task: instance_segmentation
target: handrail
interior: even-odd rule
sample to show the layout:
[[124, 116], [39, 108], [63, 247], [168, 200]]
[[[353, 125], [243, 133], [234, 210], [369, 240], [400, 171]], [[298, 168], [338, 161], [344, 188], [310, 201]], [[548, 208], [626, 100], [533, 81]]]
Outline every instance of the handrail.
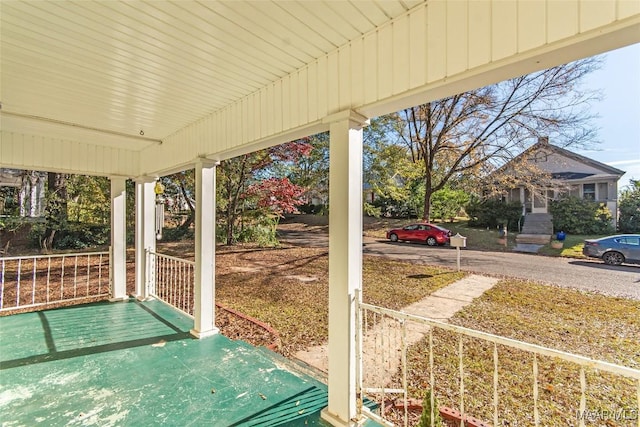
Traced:
[[84, 256], [107, 255], [110, 253], [107, 251], [97, 251], [93, 252], [61, 253], [53, 254], [31, 255], [22, 256], [0, 257], [0, 261], [22, 260], [33, 259], [37, 259], [58, 258], [63, 257]]

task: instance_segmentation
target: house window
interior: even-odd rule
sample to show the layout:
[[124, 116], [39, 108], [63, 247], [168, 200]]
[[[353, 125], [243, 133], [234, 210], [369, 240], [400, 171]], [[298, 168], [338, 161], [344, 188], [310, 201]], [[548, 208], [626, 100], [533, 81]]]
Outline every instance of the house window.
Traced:
[[595, 200], [595, 184], [583, 184], [583, 199], [590, 200]]
[[603, 201], [609, 199], [608, 194], [608, 183], [598, 183], [598, 199]]
[[547, 153], [543, 152], [537, 152], [534, 157], [533, 159], [534, 163], [545, 162], [547, 162], [547, 157], [548, 157]]
[[580, 195], [580, 189], [578, 185], [572, 185], [570, 189], [570, 196], [579, 197]]

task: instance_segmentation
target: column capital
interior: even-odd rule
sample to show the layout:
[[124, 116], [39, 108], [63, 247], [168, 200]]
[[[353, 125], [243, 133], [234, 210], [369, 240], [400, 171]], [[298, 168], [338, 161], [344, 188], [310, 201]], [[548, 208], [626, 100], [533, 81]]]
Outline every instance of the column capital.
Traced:
[[201, 164], [203, 168], [208, 168], [215, 167], [220, 165], [220, 161], [218, 160], [210, 159], [206, 157], [197, 157], [195, 161], [195, 164]]
[[108, 176], [109, 180], [111, 180], [111, 181], [120, 179], [121, 180], [125, 180], [125, 181], [130, 178], [129, 177], [124, 175], [121, 175], [113, 174]]
[[134, 182], [138, 184], [151, 183], [155, 182], [158, 178], [154, 176], [143, 175], [133, 178]]
[[348, 120], [351, 124], [352, 127], [366, 127], [369, 123], [369, 119], [361, 114], [353, 110], [349, 109], [350, 110], [345, 110], [335, 113], [329, 115], [322, 118], [322, 123], [328, 124]]

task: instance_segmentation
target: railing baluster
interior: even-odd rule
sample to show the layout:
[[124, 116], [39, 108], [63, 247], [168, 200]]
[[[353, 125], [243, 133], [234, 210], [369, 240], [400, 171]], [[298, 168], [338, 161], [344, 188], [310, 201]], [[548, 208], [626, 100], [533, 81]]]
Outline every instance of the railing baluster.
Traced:
[[404, 427], [408, 427], [408, 393], [407, 364], [407, 346], [406, 327], [406, 323], [404, 319], [399, 322], [401, 322], [401, 354], [402, 376], [402, 384], [404, 392], [403, 396], [404, 398]]
[[494, 414], [493, 419], [494, 417], [494, 426], [499, 426], [498, 407], [499, 398], [498, 389], [499, 379], [498, 370], [499, 366], [497, 344], [493, 342], [493, 358], [494, 364], [493, 383], [494, 393], [493, 398]]
[[99, 263], [98, 282], [98, 288], [100, 291], [102, 284], [102, 272], [103, 258], [102, 254], [100, 254], [99, 259]]
[[3, 258], [2, 263], [2, 269], [0, 279], [0, 309], [2, 309], [4, 305], [3, 306], [4, 302], [5, 280], [5, 261]]
[[535, 352], [533, 355], [533, 383], [534, 417], [534, 424], [536, 427], [539, 426], [540, 421], [540, 417], [538, 407], [538, 368], [537, 355]]
[[360, 307], [359, 302], [361, 295], [361, 289], [355, 289], [355, 311], [356, 333], [355, 349], [356, 367], [355, 375], [356, 387], [356, 416], [359, 420], [362, 414], [363, 398], [362, 383], [362, 368], [363, 364], [362, 359], [363, 354], [362, 353], [363, 331], [362, 317], [363, 319], [364, 310]]
[[[585, 368], [581, 366], [580, 371], [580, 387], [581, 391], [580, 404], [580, 414], [586, 414], [586, 377]], [[580, 427], [585, 427], [585, 417], [581, 415], [580, 420]]]
[[429, 427], [434, 427], [435, 415], [435, 410], [438, 408], [435, 408], [435, 383], [434, 364], [433, 341], [433, 327], [429, 327], [429, 360], [430, 382], [430, 387], [431, 391], [430, 396], [430, 406], [431, 426]]
[[636, 411], [637, 423], [637, 427], [640, 427], [640, 379], [638, 379], [637, 384], [637, 394], [636, 398], [637, 400]]
[[[384, 368], [386, 364], [384, 352], [385, 345], [384, 326], [383, 321], [384, 323], [384, 315], [380, 313], [380, 319], [381, 341], [381, 347], [380, 345], [381, 353], [381, 362], [382, 370], [384, 373]], [[380, 388], [382, 389], [382, 404], [384, 410], [385, 397], [385, 393], [384, 384], [380, 384]], [[381, 382], [384, 377], [382, 373], [379, 377]]]
[[461, 333], [459, 336], [459, 350], [458, 348], [459, 356], [459, 364], [460, 386], [460, 407], [461, 419], [460, 423], [461, 427], [466, 427], [464, 422], [465, 418], [464, 397], [464, 368], [463, 345], [463, 336]]
[[78, 257], [76, 254], [74, 261], [74, 278], [73, 282], [74, 294], [74, 298], [78, 297], [77, 296], [77, 277], [78, 261]]
[[64, 280], [65, 260], [65, 256], [63, 256], [61, 260], [61, 290], [60, 299], [63, 300], [64, 298]]
[[86, 274], [87, 281], [86, 282], [86, 296], [89, 296], [90, 292], [90, 255], [87, 255], [87, 259], [86, 263], [87, 267]]
[[46, 292], [46, 302], [49, 303], [50, 301], [50, 282], [51, 262], [51, 257], [48, 258], [47, 269], [47, 273]]
[[37, 269], [37, 258], [33, 258], [32, 280], [32, 297], [31, 304], [35, 304], [36, 283]]
[[17, 278], [16, 299], [16, 307], [20, 307], [20, 286], [22, 259], [21, 257], [18, 261]]

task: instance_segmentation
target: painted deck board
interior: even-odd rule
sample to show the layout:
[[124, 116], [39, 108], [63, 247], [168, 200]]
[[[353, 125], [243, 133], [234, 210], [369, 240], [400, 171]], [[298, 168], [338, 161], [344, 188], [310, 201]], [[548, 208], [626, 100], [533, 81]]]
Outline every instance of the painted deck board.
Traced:
[[101, 303], [0, 318], [0, 423], [4, 426], [35, 425], [91, 425], [110, 426], [168, 425], [185, 426], [213, 425], [220, 426], [243, 425], [319, 425], [318, 412], [326, 403], [326, 386], [313, 378], [290, 370], [264, 349], [257, 349], [242, 341], [232, 341], [221, 335], [201, 340], [192, 339], [188, 333], [191, 326], [191, 320], [156, 301], [140, 303], [131, 301], [123, 303]]

